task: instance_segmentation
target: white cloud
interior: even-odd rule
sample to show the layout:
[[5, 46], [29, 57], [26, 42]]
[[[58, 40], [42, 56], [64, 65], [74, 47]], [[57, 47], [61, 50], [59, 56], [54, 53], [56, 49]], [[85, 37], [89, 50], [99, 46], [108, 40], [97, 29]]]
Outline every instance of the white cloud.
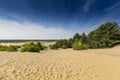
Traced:
[[70, 31], [60, 28], [59, 28], [56, 26], [51, 27], [47, 28], [47, 27], [43, 25], [39, 25], [31, 23], [26, 22], [22, 24], [15, 21], [6, 20], [4, 19], [0, 19], [0, 39], [55, 39], [68, 38], [72, 37], [74, 33]]

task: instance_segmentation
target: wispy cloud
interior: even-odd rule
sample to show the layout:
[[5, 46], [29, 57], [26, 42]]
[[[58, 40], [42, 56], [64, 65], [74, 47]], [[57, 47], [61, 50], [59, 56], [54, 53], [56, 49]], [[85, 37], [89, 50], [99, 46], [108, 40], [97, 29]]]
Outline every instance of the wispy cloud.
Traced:
[[90, 10], [95, 1], [96, 0], [87, 0], [84, 6], [84, 11], [87, 12]]
[[120, 7], [120, 2], [118, 2], [112, 5], [113, 6], [108, 7], [105, 9], [103, 10], [106, 11], [110, 11], [115, 9], [119, 7]]
[[111, 21], [117, 21], [114, 19], [120, 18], [120, 14], [119, 16], [120, 12], [120, 9], [119, 11], [120, 7], [120, 2], [118, 2], [108, 7], [103, 10], [104, 14], [103, 18], [104, 16], [104, 20]]
[[68, 38], [72, 36], [73, 34], [73, 32], [60, 28], [54, 26], [54, 27], [45, 28], [47, 27], [43, 25], [38, 25], [31, 23], [26, 22], [21, 24], [22, 23], [15, 22], [17, 21], [12, 21], [8, 20], [0, 19], [0, 39], [55, 39]]

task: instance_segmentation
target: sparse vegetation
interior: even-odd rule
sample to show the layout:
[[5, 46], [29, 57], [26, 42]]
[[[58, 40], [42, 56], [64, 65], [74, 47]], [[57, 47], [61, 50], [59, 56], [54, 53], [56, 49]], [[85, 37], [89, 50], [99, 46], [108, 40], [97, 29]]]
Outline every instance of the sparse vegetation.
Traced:
[[20, 46], [3, 46], [1, 44], [0, 48], [0, 51], [17, 51], [19, 47], [20, 49]]
[[49, 48], [53, 50], [58, 50], [59, 49], [57, 45], [55, 43], [54, 45], [50, 45]]
[[22, 46], [21, 51], [22, 52], [39, 52], [41, 50], [45, 50], [43, 49], [47, 47], [43, 46], [40, 42], [37, 42], [36, 44], [33, 42], [29, 42], [31, 43], [28, 43]]
[[61, 48], [63, 49], [67, 49], [67, 46], [66, 45], [62, 45]]

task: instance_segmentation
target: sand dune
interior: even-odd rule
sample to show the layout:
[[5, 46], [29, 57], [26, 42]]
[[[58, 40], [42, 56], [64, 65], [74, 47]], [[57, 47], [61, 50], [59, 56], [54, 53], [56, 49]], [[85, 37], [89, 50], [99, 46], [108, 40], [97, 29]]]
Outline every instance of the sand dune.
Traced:
[[7, 52], [0, 52], [0, 80], [120, 80], [120, 46], [119, 48], [117, 47], [118, 48], [108, 49], [96, 49], [81, 51], [73, 51], [72, 49], [62, 50], [53, 50], [43, 51], [40, 53], [31, 53]]

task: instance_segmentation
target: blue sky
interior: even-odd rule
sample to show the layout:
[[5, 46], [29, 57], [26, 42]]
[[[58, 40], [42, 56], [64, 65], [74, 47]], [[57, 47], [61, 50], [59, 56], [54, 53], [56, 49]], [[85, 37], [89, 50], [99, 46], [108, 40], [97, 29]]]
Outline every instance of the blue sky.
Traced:
[[97, 28], [101, 23], [116, 21], [114, 22], [120, 23], [120, 1], [118, 0], [0, 0], [0, 39], [54, 39], [69, 38], [73, 36], [76, 32], [80, 33], [84, 32], [88, 33], [93, 30]]

